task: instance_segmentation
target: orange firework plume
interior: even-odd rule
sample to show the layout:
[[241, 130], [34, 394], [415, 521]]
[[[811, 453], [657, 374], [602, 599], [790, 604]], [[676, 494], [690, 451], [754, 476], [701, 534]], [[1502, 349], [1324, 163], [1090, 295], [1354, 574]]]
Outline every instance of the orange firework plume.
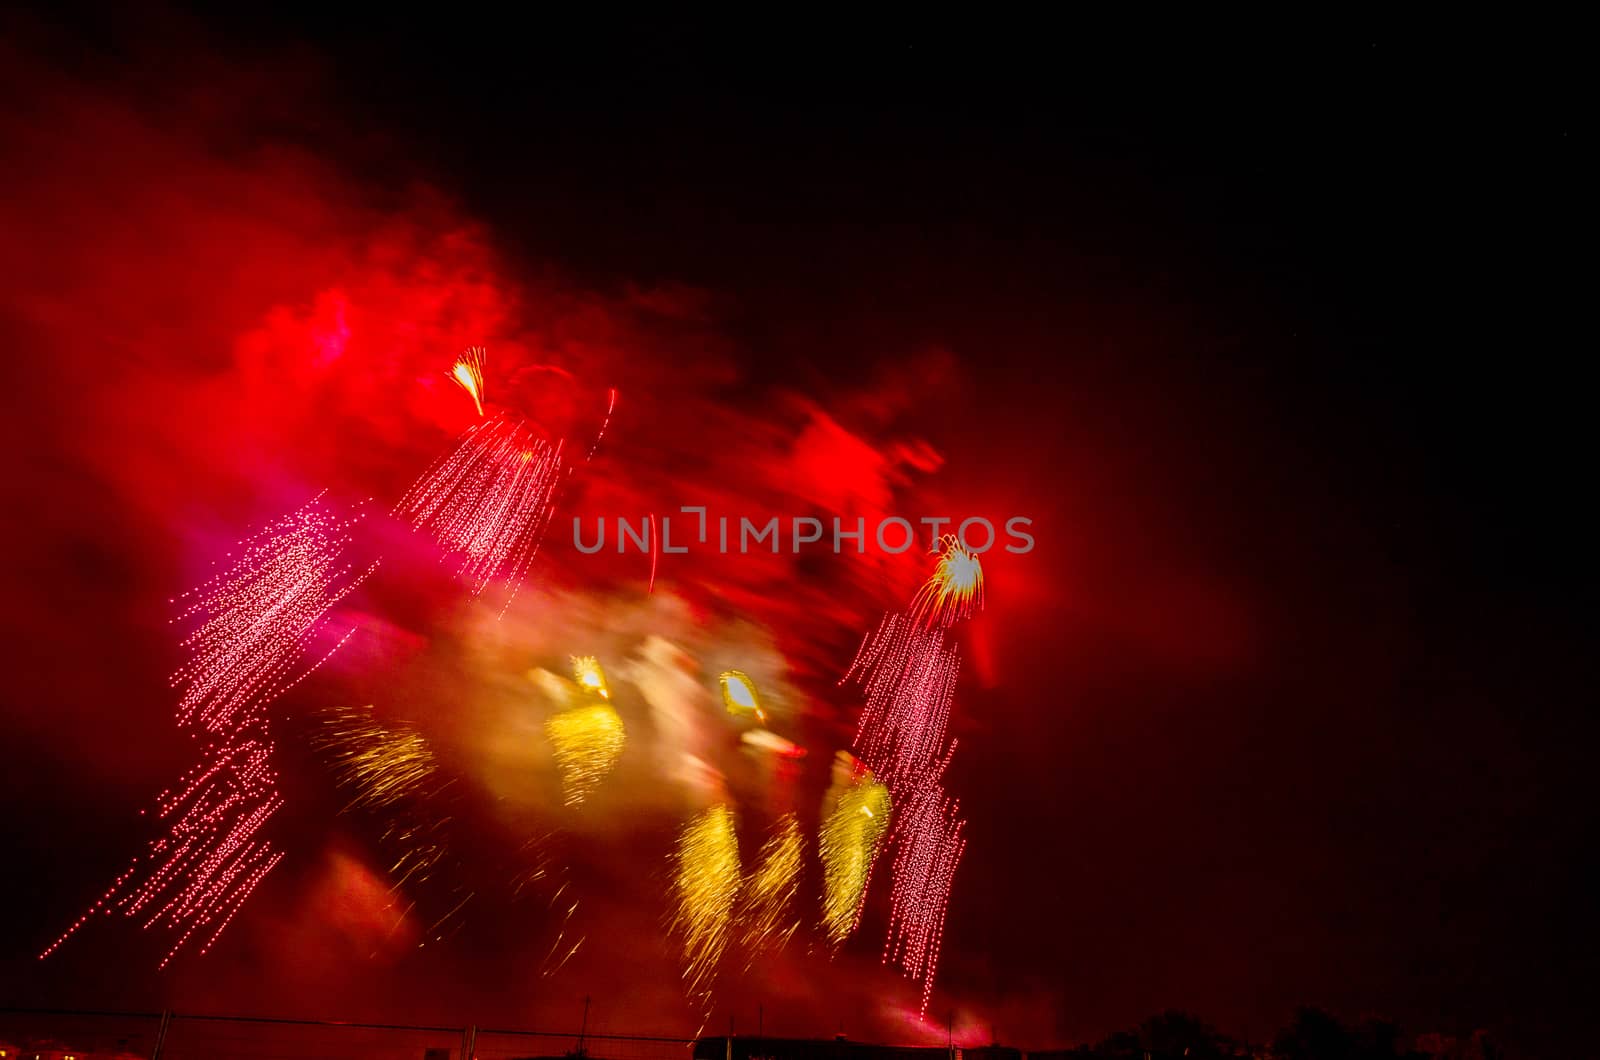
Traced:
[[484, 389], [483, 370], [486, 354], [486, 347], [468, 347], [456, 361], [449, 374], [451, 379], [472, 397], [479, 416], [484, 415], [483, 398]]
[[911, 611], [914, 620], [920, 625], [948, 627], [958, 620], [966, 618], [983, 606], [983, 576], [980, 560], [963, 543], [957, 535], [949, 534], [941, 536], [935, 551], [939, 556], [933, 573], [914, 598]]

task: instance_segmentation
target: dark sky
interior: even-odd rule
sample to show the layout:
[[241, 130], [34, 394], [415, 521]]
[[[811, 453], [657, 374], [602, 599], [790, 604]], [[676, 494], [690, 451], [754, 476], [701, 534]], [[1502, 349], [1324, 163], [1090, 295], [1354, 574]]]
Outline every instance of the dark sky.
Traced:
[[[1575, 54], [1551, 40], [1403, 35], [1378, 26], [1209, 28], [1151, 39], [1064, 26], [508, 22], [429, 9], [425, 16], [23, 21], [8, 36], [3, 327], [14, 473], [6, 522], [4, 753], [2, 995], [31, 1003], [242, 1010], [534, 1022], [592, 992], [618, 1031], [682, 1027], [647, 885], [664, 848], [649, 827], [573, 844], [597, 903], [595, 934], [633, 966], [580, 965], [536, 1000], [490, 910], [437, 965], [403, 954], [369, 967], [331, 949], [320, 871], [376, 857], [291, 734], [281, 839], [290, 859], [214, 954], [159, 977], [129, 925], [103, 924], [42, 967], [32, 957], [101, 890], [138, 842], [137, 808], [185, 763], [164, 678], [179, 661], [165, 606], [227, 543], [319, 489], [389, 502], [466, 421], [416, 384], [470, 340], [561, 365], [586, 388], [539, 411], [589, 430], [594, 394], [618, 387], [619, 413], [573, 510], [636, 514], [709, 496], [831, 511], [891, 496], [888, 510], [1027, 514], [1037, 521], [1037, 553], [995, 560], [954, 724], [962, 742], [949, 779], [971, 821], [935, 1004], [976, 1035], [1042, 1045], [1093, 1039], [1170, 1005], [1259, 1040], [1305, 1003], [1394, 1017], [1410, 1032], [1490, 1027], [1534, 1056], [1565, 1040], [1595, 975], [1584, 841], [1592, 833], [1589, 458], [1579, 273]], [[865, 624], [898, 603], [904, 577], [828, 561], [754, 570], [702, 559], [666, 573], [681, 635], [713, 655], [729, 642], [767, 652], [815, 774], [857, 709], [831, 686]], [[434, 575], [372, 588], [359, 607], [425, 646], [386, 679], [360, 649], [283, 705], [290, 719], [347, 696], [410, 705], [490, 793], [467, 698], [516, 647], [473, 655], [474, 617]], [[896, 1037], [907, 988], [878, 968], [871, 911], [852, 954], [727, 984], [724, 1006], [791, 1032]], [[587, 567], [557, 533], [543, 583], [576, 629], [651, 621], [629, 569]], [[814, 440], [836, 428], [882, 458], [931, 446], [940, 468], [874, 477]], [[347, 307], [354, 352], [320, 375], [294, 344]], [[576, 651], [527, 614], [528, 651], [506, 674]]]

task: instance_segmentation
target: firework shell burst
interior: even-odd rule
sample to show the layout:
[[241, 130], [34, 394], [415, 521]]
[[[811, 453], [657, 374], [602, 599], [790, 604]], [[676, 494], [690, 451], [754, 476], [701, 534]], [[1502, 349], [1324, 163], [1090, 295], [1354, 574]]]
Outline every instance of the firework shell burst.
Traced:
[[960, 664], [959, 653], [942, 628], [927, 629], [906, 613], [885, 614], [877, 629], [865, 637], [841, 684], [854, 680], [861, 685], [866, 697], [855, 740], [856, 749], [870, 770], [893, 785], [900, 778], [914, 778], [932, 769], [945, 751], [946, 736]]
[[947, 796], [937, 776], [929, 776], [917, 785], [903, 788], [892, 839], [895, 849], [890, 900], [890, 919], [883, 960], [897, 962], [908, 977], [922, 984], [921, 1011], [925, 1013], [931, 997], [955, 872], [966, 846], [965, 823], [959, 816], [959, 804]]
[[941, 537], [935, 550], [938, 556], [933, 573], [920, 589], [912, 601], [911, 614], [915, 620], [927, 626], [947, 627], [962, 619], [968, 618], [983, 606], [983, 574], [980, 560], [955, 534], [946, 534]]

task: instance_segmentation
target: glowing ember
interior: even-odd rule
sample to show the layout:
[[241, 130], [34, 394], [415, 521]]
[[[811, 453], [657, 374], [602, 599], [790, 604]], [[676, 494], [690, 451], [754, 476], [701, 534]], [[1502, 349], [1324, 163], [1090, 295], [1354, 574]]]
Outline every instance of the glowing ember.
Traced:
[[468, 347], [453, 365], [449, 377], [472, 397], [479, 416], [484, 415], [483, 398], [484, 390], [483, 369], [487, 350], [483, 347]]
[[718, 805], [704, 811], [691, 820], [680, 836], [674, 860], [673, 911], [670, 930], [681, 940], [684, 982], [689, 993], [709, 1010], [712, 984], [727, 945], [734, 904], [741, 885], [741, 870], [733, 814], [726, 805]]
[[395, 511], [410, 519], [415, 529], [427, 526], [445, 549], [462, 553], [460, 573], [478, 594], [496, 577], [504, 577], [513, 597], [534, 557], [552, 513], [552, 499], [561, 466], [561, 445], [551, 446], [522, 421], [499, 414], [466, 430], [452, 450], [421, 476], [403, 498]]
[[937, 550], [939, 557], [933, 573], [914, 598], [911, 610], [914, 619], [923, 625], [948, 627], [958, 620], [966, 618], [983, 605], [983, 578], [981, 564], [976, 555], [967, 549], [956, 535], [948, 534], [941, 537]]

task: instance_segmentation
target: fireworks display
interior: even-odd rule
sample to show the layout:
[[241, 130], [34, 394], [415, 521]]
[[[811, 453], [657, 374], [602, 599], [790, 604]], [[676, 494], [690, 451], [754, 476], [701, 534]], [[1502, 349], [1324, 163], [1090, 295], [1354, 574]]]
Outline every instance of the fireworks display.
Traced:
[[179, 725], [199, 728], [208, 735], [198, 762], [175, 787], [156, 797], [156, 816], [168, 826], [83, 916], [39, 956], [48, 956], [97, 912], [120, 911], [177, 937], [161, 962], [162, 968], [197, 934], [203, 935], [202, 954], [212, 946], [253, 891], [284, 856], [261, 835], [265, 825], [282, 804], [264, 707], [318, 666], [349, 637], [342, 638], [319, 658], [307, 661], [307, 654], [330, 609], [373, 570], [356, 573], [342, 559], [352, 519], [340, 519], [313, 501], [244, 543], [231, 566], [191, 593], [179, 620], [199, 620], [198, 628], [181, 642], [192, 657], [172, 678], [182, 690], [177, 713]]
[[733, 813], [726, 805], [716, 805], [692, 818], [681, 834], [674, 857], [673, 908], [670, 928], [681, 944], [684, 982], [689, 995], [709, 1008], [711, 987], [728, 943], [736, 899], [741, 885], [741, 870]]
[[981, 564], [977, 556], [965, 546], [957, 535], [947, 534], [940, 538], [937, 550], [939, 556], [933, 573], [914, 598], [911, 609], [914, 620], [926, 625], [948, 627], [958, 620], [970, 617], [973, 612], [983, 607], [983, 578]]
[[818, 840], [824, 878], [822, 928], [829, 943], [836, 948], [856, 929], [885, 831], [890, 822], [890, 795], [887, 787], [873, 779], [870, 772], [857, 768], [844, 753], [836, 766], [836, 781], [828, 796], [828, 804]]
[[783, 947], [800, 925], [795, 912], [798, 897], [803, 856], [803, 843], [798, 818], [793, 814], [785, 814], [777, 823], [772, 835], [760, 849], [755, 866], [746, 882], [741, 900], [742, 942], [752, 962], [758, 954]]
[[562, 464], [561, 444], [551, 445], [522, 420], [500, 413], [468, 429], [450, 450], [418, 479], [395, 509], [417, 529], [428, 528], [445, 549], [462, 554], [459, 573], [477, 595], [495, 578], [503, 578], [514, 597], [531, 563], [553, 511], [552, 503]]
[[484, 415], [483, 397], [484, 393], [484, 384], [483, 369], [487, 350], [483, 347], [468, 347], [453, 365], [449, 377], [470, 396], [480, 417]]

